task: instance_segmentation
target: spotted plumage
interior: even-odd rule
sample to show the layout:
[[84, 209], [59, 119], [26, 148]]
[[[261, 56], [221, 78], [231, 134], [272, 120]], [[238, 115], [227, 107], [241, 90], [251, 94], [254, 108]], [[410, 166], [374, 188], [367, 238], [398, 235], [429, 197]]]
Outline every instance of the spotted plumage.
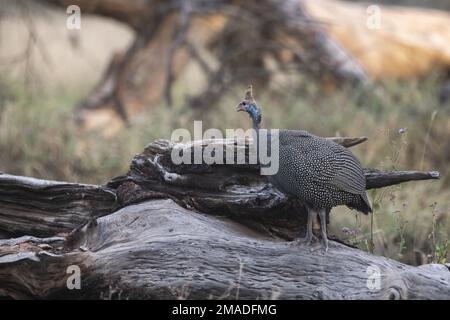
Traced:
[[350, 151], [330, 140], [315, 136], [304, 131], [288, 130], [280, 130], [279, 139], [279, 169], [277, 173], [269, 178], [282, 191], [297, 197], [313, 208], [318, 209], [322, 208], [330, 209], [341, 204], [368, 214], [371, 210], [366, 194], [364, 173], [359, 162]]
[[[366, 192], [366, 184], [364, 172], [359, 161], [350, 151], [330, 140], [313, 135], [305, 131], [295, 130], [279, 130], [279, 169], [277, 173], [268, 177], [270, 181], [283, 192], [298, 198], [305, 203], [308, 211], [308, 221], [305, 242], [310, 243], [312, 239], [312, 219], [317, 213], [320, 217], [322, 237], [326, 251], [328, 246], [326, 231], [326, 213], [336, 206], [344, 205], [362, 212], [366, 214], [372, 211]], [[254, 129], [259, 131], [261, 119], [261, 111], [253, 98], [251, 86], [247, 90], [246, 97], [237, 107], [237, 111], [246, 111], [252, 119]]]

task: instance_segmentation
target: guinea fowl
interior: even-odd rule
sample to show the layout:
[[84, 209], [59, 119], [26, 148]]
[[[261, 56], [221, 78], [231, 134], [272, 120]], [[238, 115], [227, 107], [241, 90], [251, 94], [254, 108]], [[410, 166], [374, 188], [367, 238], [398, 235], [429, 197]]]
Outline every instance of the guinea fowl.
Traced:
[[[311, 244], [313, 237], [313, 220], [318, 213], [320, 219], [322, 243], [326, 252], [328, 248], [326, 215], [334, 206], [343, 205], [366, 214], [372, 211], [366, 192], [366, 184], [364, 172], [358, 159], [347, 149], [331, 140], [313, 135], [305, 131], [295, 130], [279, 130], [279, 170], [273, 175], [269, 176], [269, 181], [283, 192], [297, 198], [305, 204], [308, 214], [308, 220], [305, 238], [296, 241]], [[259, 149], [259, 140], [261, 117], [261, 111], [253, 97], [251, 85], [249, 86], [244, 100], [238, 104], [237, 111], [244, 111], [249, 114], [253, 122], [253, 126], [256, 131], [257, 153]]]

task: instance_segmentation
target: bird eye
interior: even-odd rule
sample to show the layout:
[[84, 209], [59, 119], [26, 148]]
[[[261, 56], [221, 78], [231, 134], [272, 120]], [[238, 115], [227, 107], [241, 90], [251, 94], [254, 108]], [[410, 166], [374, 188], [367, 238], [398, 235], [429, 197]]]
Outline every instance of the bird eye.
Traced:
[[246, 102], [242, 102], [242, 106], [245, 106], [246, 104]]

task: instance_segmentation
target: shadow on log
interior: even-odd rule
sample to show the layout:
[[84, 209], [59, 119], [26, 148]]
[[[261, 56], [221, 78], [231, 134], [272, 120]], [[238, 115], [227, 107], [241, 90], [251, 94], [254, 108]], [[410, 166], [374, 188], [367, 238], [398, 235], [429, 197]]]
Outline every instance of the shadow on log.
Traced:
[[[175, 144], [161, 139], [147, 146], [144, 152], [134, 157], [127, 175], [115, 178], [105, 186], [97, 186], [46, 181], [0, 174], [0, 233], [20, 237], [0, 241], [0, 297], [19, 298], [69, 298], [110, 299], [149, 298], [156, 299], [175, 298], [268, 299], [357, 299], [450, 299], [450, 271], [443, 265], [409, 266], [331, 241], [329, 252], [311, 251], [306, 247], [289, 245], [285, 240], [298, 236], [305, 223], [304, 209], [301, 203], [281, 193], [260, 176], [257, 165], [222, 165], [218, 164], [174, 165], [170, 156]], [[440, 176], [437, 172], [396, 171], [389, 172], [366, 169], [367, 188], [378, 188], [413, 180], [435, 179]], [[240, 148], [248, 151], [248, 143], [242, 145], [230, 140], [208, 140], [180, 146], [187, 152], [194, 152], [195, 147], [205, 148], [213, 144], [236, 151]], [[77, 265], [81, 272], [81, 290], [67, 289], [67, 267]], [[330, 138], [347, 147], [363, 142], [364, 138]], [[368, 285], [369, 275], [375, 275], [374, 285]]]

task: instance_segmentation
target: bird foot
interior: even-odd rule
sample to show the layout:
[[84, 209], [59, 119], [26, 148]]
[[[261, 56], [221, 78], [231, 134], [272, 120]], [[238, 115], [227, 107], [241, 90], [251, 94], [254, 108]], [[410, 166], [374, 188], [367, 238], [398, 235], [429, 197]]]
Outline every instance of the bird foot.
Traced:
[[323, 250], [324, 253], [327, 253], [328, 251], [328, 243], [324, 243], [324, 241], [322, 241], [322, 244], [312, 247], [311, 248], [311, 252], [321, 250]]
[[322, 239], [322, 248], [324, 249], [325, 253], [328, 252], [328, 240], [329, 239], [326, 238]]
[[311, 252], [316, 251], [320, 249], [323, 249], [325, 253], [328, 252], [328, 239], [322, 239], [321, 244], [322, 245], [313, 245], [314, 242], [319, 242], [319, 239], [315, 236], [310, 237], [298, 238], [289, 243], [290, 246], [299, 246], [303, 245], [305, 246], [309, 246]]
[[294, 246], [298, 246], [302, 245], [311, 246], [313, 242], [317, 242], [318, 240], [319, 239], [315, 236], [313, 235], [309, 237], [307, 236], [302, 238], [298, 238], [289, 243], [289, 245]]

